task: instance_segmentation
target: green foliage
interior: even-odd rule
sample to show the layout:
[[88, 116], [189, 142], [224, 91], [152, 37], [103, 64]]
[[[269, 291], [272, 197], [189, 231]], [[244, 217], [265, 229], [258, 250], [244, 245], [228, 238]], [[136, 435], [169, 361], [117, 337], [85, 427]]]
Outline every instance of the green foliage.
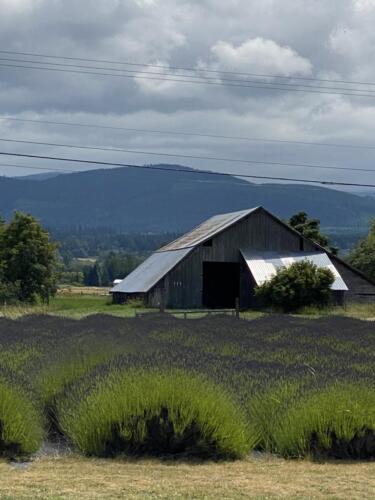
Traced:
[[59, 421], [61, 428], [80, 450], [87, 454], [103, 456], [120, 454], [125, 452], [161, 455], [196, 455], [206, 457], [241, 457], [256, 444], [256, 437], [248, 433], [245, 419], [241, 411], [222, 388], [214, 385], [206, 379], [176, 370], [166, 373], [155, 371], [133, 370], [123, 371], [112, 370], [107, 377], [100, 377], [87, 383], [79, 384], [61, 396], [57, 404]]
[[52, 234], [55, 240], [59, 242], [59, 252], [66, 264], [77, 258], [89, 258], [93, 256], [98, 256], [101, 258], [112, 251], [118, 254], [140, 254], [152, 252], [167, 243], [177, 238], [181, 234], [175, 233], [129, 233], [119, 232], [112, 228], [108, 227], [92, 227], [88, 228], [53, 229]]
[[361, 240], [358, 244], [352, 251], [349, 256], [349, 262], [355, 267], [374, 280], [375, 280], [375, 218], [372, 223], [368, 234], [366, 238]]
[[312, 454], [326, 454], [342, 458], [370, 458], [375, 456], [375, 390], [363, 384], [341, 383], [336, 383], [324, 389], [319, 389], [291, 406], [281, 415], [274, 431], [275, 447], [280, 454], [294, 457]]
[[305, 212], [298, 212], [289, 219], [288, 224], [304, 236], [311, 239], [334, 254], [338, 254], [338, 249], [329, 245], [329, 238], [325, 235], [321, 233], [320, 228], [320, 219], [309, 219]]
[[135, 298], [128, 299], [127, 302], [127, 306], [132, 309], [142, 309], [146, 308], [145, 302], [143, 298], [139, 297], [133, 297]]
[[18, 300], [22, 302], [34, 302], [39, 298], [44, 302], [48, 302], [50, 297], [56, 292], [56, 276], [55, 272], [57, 260], [56, 252], [57, 246], [50, 241], [48, 232], [44, 229], [34, 217], [20, 212], [16, 212], [11, 222], [3, 227], [0, 233], [0, 260], [2, 269], [0, 278], [3, 284], [3, 294], [5, 295], [11, 292], [15, 293]]
[[28, 455], [37, 451], [41, 444], [44, 434], [42, 417], [37, 407], [31, 401], [23, 389], [8, 381], [2, 376], [0, 376], [0, 455], [13, 458], [20, 455]]
[[278, 446], [275, 440], [275, 433], [277, 429], [281, 415], [300, 397], [302, 389], [302, 385], [301, 381], [287, 381], [283, 380], [276, 383], [264, 391], [260, 391], [255, 393], [248, 403], [248, 411], [249, 419], [259, 436], [259, 448], [268, 452], [278, 452]]
[[14, 283], [10, 283], [6, 282], [0, 280], [0, 304], [3, 305], [15, 304], [18, 300], [20, 284], [19, 282]]
[[92, 346], [89, 352], [73, 353], [68, 351], [68, 355], [64, 358], [54, 361], [41, 369], [33, 383], [43, 403], [49, 412], [54, 410], [55, 399], [65, 388], [68, 385], [98, 365], [107, 361], [116, 354], [109, 348], [93, 349]]
[[303, 307], [314, 305], [321, 307], [326, 306], [330, 300], [330, 288], [335, 279], [330, 269], [319, 268], [311, 261], [306, 260], [304, 261], [296, 262], [288, 267], [279, 268], [275, 276], [255, 289], [255, 295], [263, 306], [276, 308], [287, 312], [296, 311]]
[[92, 267], [86, 266], [84, 269], [84, 284], [88, 286], [111, 286], [115, 278], [116, 279], [121, 279], [125, 277], [137, 267], [144, 259], [144, 257], [134, 254], [127, 254], [111, 252], [103, 258], [98, 259]]
[[[371, 322], [331, 316], [314, 319], [289, 315], [267, 315], [253, 321], [240, 321], [230, 317], [218, 317], [184, 320], [166, 315], [140, 319], [96, 315], [80, 320], [34, 315], [17, 321], [0, 318], [0, 422], [3, 427], [4, 413], [13, 433], [5, 436], [7, 455], [30, 453], [39, 447], [40, 439], [35, 440], [32, 448], [13, 436], [37, 432], [43, 436], [42, 423], [46, 423], [45, 432], [63, 431], [85, 453], [107, 456], [126, 453], [182, 456], [229, 457], [241, 456], [253, 448], [290, 456], [324, 455], [355, 458], [375, 458], [375, 341]], [[43, 422], [38, 408], [44, 408], [45, 417]], [[5, 408], [2, 415], [1, 397]]]

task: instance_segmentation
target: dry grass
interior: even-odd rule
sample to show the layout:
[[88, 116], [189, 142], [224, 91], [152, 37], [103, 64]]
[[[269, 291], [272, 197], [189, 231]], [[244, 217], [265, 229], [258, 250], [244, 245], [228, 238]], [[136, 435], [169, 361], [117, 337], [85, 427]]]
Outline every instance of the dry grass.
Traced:
[[109, 297], [109, 292], [112, 287], [104, 287], [86, 286], [82, 286], [64, 285], [59, 288], [57, 292], [58, 295], [65, 295], [72, 296], [76, 295], [80, 296], [84, 295], [105, 296]]
[[271, 457], [251, 458], [244, 461], [206, 464], [164, 463], [155, 460], [129, 461], [90, 459], [70, 456], [57, 458], [40, 458], [24, 469], [0, 462], [0, 499], [99, 499], [140, 498], [232, 498], [314, 498], [359, 499], [375, 497], [375, 463], [354, 463], [336, 462], [321, 464], [304, 461], [287, 461]]

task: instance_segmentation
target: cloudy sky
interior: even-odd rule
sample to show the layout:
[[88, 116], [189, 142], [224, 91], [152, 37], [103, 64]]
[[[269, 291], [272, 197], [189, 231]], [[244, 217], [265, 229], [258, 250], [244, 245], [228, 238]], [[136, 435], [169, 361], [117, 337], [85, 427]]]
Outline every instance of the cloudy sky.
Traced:
[[[94, 151], [0, 141], [0, 151], [134, 163], [178, 163], [206, 169], [247, 174], [368, 183], [375, 184], [375, 146], [374, 135], [375, 113], [375, 0], [84, 0], [0, 0], [0, 47], [3, 51], [41, 54], [81, 59], [60, 59], [0, 53], [0, 138], [77, 145], [94, 146], [152, 152], [157, 154]], [[81, 166], [48, 161], [3, 156], [0, 160], [0, 173], [6, 175], [26, 175], [34, 171], [7, 167], [3, 163], [77, 170]], [[374, 173], [360, 171], [319, 169], [306, 166], [260, 165], [235, 161], [203, 160], [164, 156], [159, 153], [245, 160], [330, 166], [351, 169], [374, 169]], [[294, 91], [270, 90], [266, 84], [287, 88], [286, 83], [296, 86], [313, 85], [317, 94]], [[236, 137], [345, 145], [341, 147], [234, 139]], [[66, 126], [7, 119], [3, 117], [95, 125], [91, 127]], [[123, 76], [84, 75], [79, 71], [91, 71], [77, 66], [92, 66], [92, 72], [127, 75]], [[244, 73], [285, 76], [293, 79], [247, 77]], [[191, 82], [191, 75], [210, 79], [211, 84], [199, 84]], [[323, 81], [313, 79], [355, 82], [373, 82], [374, 86]], [[233, 139], [177, 134], [176, 132], [234, 137]], [[136, 63], [140, 66], [89, 61], [87, 59]], [[53, 68], [60, 71], [29, 69], [31, 59], [35, 66]], [[173, 134], [125, 130], [129, 128], [169, 132]], [[174, 68], [195, 68], [196, 74]], [[212, 71], [231, 71], [237, 74], [216, 73]], [[354, 92], [362, 96], [340, 95]], [[324, 87], [332, 87], [332, 95]], [[133, 70], [124, 74], [121, 69]], [[190, 82], [182, 82], [188, 75]]]

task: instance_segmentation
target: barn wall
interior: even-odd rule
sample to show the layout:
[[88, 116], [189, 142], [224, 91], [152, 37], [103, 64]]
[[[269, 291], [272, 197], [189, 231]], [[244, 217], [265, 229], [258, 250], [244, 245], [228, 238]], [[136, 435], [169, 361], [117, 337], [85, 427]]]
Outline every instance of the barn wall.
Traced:
[[359, 274], [354, 271], [350, 268], [345, 265], [339, 260], [335, 259], [334, 256], [330, 256], [333, 263], [342, 277], [349, 289], [345, 294], [345, 302], [368, 302], [375, 303], [375, 286]]
[[[203, 278], [202, 271], [204, 261], [223, 262], [241, 262], [240, 248], [250, 248], [254, 250], [283, 251], [317, 250], [312, 243], [289, 230], [261, 209], [235, 224], [213, 238], [211, 247], [202, 245], [196, 248], [149, 293], [149, 305], [156, 305], [155, 295], [161, 294], [159, 288], [164, 286], [165, 299], [167, 307], [178, 308], [195, 308], [202, 307]], [[240, 278], [241, 286], [240, 298], [242, 307], [248, 307], [251, 300], [250, 279], [250, 272], [246, 277], [246, 272], [242, 265]]]

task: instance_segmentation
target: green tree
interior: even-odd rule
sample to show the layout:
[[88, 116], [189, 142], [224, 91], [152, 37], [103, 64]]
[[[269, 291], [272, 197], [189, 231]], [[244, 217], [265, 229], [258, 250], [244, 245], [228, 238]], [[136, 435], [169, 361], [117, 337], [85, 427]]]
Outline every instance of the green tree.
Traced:
[[369, 232], [366, 238], [360, 241], [350, 254], [348, 260], [350, 263], [352, 265], [374, 280], [375, 280], [375, 218], [372, 222]]
[[84, 271], [84, 284], [88, 286], [100, 286], [101, 284], [99, 268], [97, 262], [94, 266], [86, 268]]
[[328, 250], [334, 254], [338, 254], [338, 248], [330, 246], [329, 238], [321, 232], [320, 227], [320, 219], [309, 219], [307, 214], [304, 212], [299, 212], [291, 217], [288, 222], [288, 224], [304, 236], [312, 240]]
[[11, 222], [2, 229], [2, 243], [3, 281], [7, 286], [16, 287], [17, 299], [26, 302], [34, 302], [39, 298], [44, 302], [48, 302], [50, 297], [56, 292], [57, 245], [50, 241], [49, 234], [34, 217], [20, 212], [16, 212]]
[[255, 289], [255, 294], [262, 306], [269, 307], [273, 307], [288, 312], [295, 311], [303, 307], [313, 305], [320, 307], [327, 305], [330, 301], [331, 295], [330, 288], [334, 280], [334, 275], [329, 269], [323, 268], [318, 268], [312, 261], [304, 260], [305, 261], [296, 262], [288, 267], [282, 267], [278, 269], [275, 276]]

